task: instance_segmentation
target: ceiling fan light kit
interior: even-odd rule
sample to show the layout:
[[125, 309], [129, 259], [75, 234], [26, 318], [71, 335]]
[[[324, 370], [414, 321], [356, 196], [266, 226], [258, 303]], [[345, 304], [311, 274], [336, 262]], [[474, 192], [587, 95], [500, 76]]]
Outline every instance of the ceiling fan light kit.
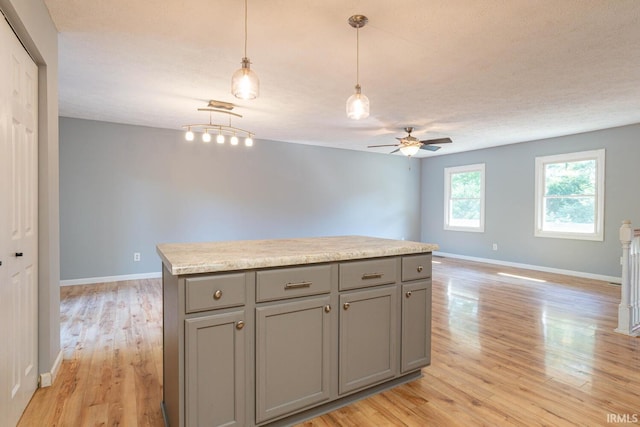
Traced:
[[411, 135], [413, 131], [413, 127], [405, 127], [404, 129], [408, 135], [402, 138], [396, 138], [400, 143], [395, 144], [372, 145], [367, 148], [390, 147], [399, 147], [389, 153], [392, 154], [399, 151], [406, 156], [410, 157], [416, 154], [419, 150], [436, 151], [442, 148], [434, 144], [452, 143], [452, 141], [449, 137], [426, 140], [421, 141]]
[[369, 100], [366, 95], [362, 94], [361, 87], [359, 83], [359, 29], [365, 26], [368, 22], [368, 18], [363, 15], [353, 15], [347, 20], [350, 26], [356, 29], [356, 80], [355, 93], [348, 98], [346, 104], [346, 109], [347, 117], [351, 119], [358, 120], [363, 119], [368, 117], [370, 113], [370, 105]]
[[413, 156], [414, 155], [420, 150], [420, 145], [422, 144], [408, 144], [400, 147], [400, 152], [405, 155], [409, 157]]
[[248, 33], [247, 16], [247, 0], [245, 0], [244, 19], [244, 55], [241, 62], [241, 68], [234, 73], [232, 77], [232, 85], [231, 92], [236, 98], [243, 99], [256, 99], [259, 95], [259, 80], [257, 75], [250, 67], [251, 62], [247, 56], [247, 38]]

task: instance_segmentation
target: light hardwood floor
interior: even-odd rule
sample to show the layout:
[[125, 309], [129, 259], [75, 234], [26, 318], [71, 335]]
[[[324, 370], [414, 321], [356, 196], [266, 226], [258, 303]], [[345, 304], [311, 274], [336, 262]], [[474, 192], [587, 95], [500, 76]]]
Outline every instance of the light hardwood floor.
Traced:
[[[434, 259], [433, 278], [432, 366], [424, 369], [420, 379], [306, 422], [303, 426], [509, 426], [564, 425], [594, 426], [619, 425], [625, 419], [640, 424], [640, 340], [615, 333], [620, 287], [603, 282], [450, 259]], [[65, 359], [53, 387], [38, 390], [21, 421], [20, 426], [163, 426], [159, 405], [161, 398], [161, 285], [159, 280], [143, 280], [111, 284], [66, 287], [61, 290], [62, 340]], [[497, 272], [502, 272], [544, 279], [544, 283], [502, 276]]]

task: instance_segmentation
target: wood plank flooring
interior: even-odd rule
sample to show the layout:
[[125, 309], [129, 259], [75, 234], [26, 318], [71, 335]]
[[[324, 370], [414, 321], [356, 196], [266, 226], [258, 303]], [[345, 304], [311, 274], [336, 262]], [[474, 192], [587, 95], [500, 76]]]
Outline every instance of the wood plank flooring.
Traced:
[[[432, 365], [424, 370], [420, 379], [306, 422], [303, 426], [538, 426], [595, 426], [640, 424], [640, 340], [615, 333], [620, 287], [597, 281], [450, 259], [434, 258], [433, 283]], [[159, 405], [162, 385], [161, 286], [159, 279], [97, 285], [66, 287], [61, 290], [62, 338], [65, 360], [53, 387], [38, 390], [18, 426], [163, 426]], [[544, 283], [497, 275], [498, 271], [543, 279]]]
[[77, 286], [61, 287], [61, 341], [64, 357], [58, 376], [51, 387], [37, 390], [21, 419], [19, 426], [163, 426], [160, 404], [162, 397], [162, 291], [160, 279]]

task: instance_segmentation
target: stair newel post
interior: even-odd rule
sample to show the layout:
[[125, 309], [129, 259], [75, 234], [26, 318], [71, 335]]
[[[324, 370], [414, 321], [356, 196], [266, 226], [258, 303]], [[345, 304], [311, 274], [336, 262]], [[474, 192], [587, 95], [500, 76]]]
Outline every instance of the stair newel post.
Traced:
[[618, 316], [618, 326], [614, 331], [625, 334], [630, 334], [631, 314], [630, 298], [631, 288], [629, 273], [629, 256], [630, 246], [633, 234], [630, 220], [624, 220], [620, 228], [619, 233], [620, 241], [622, 245], [622, 256], [621, 260], [622, 268], [621, 297], [621, 301], [619, 305]]

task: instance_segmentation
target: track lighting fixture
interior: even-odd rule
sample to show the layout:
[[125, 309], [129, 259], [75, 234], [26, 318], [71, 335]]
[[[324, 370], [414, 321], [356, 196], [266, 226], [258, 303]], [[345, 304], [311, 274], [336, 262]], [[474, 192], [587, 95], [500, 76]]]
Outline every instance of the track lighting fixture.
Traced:
[[[230, 141], [231, 145], [239, 145], [239, 139], [238, 134], [244, 135], [244, 145], [251, 148], [254, 144], [254, 133], [231, 125], [231, 116], [242, 118], [242, 115], [232, 112], [234, 104], [219, 101], [211, 100], [206, 108], [199, 108], [198, 111], [205, 111], [209, 112], [209, 122], [200, 124], [188, 124], [181, 127], [186, 129], [185, 138], [188, 141], [193, 141], [195, 138], [194, 130], [202, 131], [202, 141], [208, 144], [212, 139], [212, 132], [216, 133], [216, 142], [223, 145], [226, 141], [225, 134], [230, 135]], [[227, 114], [229, 117], [228, 125], [212, 123], [212, 113], [218, 113]]]

